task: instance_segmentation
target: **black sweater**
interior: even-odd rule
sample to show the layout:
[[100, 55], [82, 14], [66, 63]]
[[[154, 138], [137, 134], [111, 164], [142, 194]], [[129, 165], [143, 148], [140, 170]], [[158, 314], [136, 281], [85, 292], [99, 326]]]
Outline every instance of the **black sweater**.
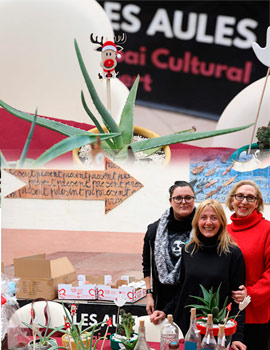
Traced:
[[[189, 327], [190, 317], [190, 308], [185, 308], [186, 305], [197, 304], [201, 302], [189, 296], [197, 296], [202, 297], [202, 293], [199, 285], [202, 284], [208, 291], [212, 286], [215, 292], [221, 282], [220, 295], [220, 306], [224, 303], [226, 296], [230, 297], [228, 303], [232, 301], [231, 296], [231, 292], [238, 289], [240, 285], [245, 284], [245, 268], [243, 256], [239, 248], [235, 246], [230, 247], [230, 253], [218, 255], [217, 250], [217, 243], [215, 237], [204, 239], [204, 244], [199, 250], [192, 255], [190, 253], [195, 245], [190, 245], [188, 254], [183, 248], [181, 265], [180, 288], [178, 295], [162, 310], [167, 314], [172, 313], [175, 321], [179, 326], [185, 335]], [[236, 334], [233, 336], [233, 340], [237, 340], [242, 341], [243, 337], [244, 319], [244, 310], [237, 319], [238, 325]], [[232, 302], [232, 309], [229, 315], [233, 316], [237, 314], [238, 308], [238, 304]]]
[[[161, 310], [178, 292], [179, 288], [178, 284], [174, 285], [162, 284], [158, 279], [158, 273], [156, 268], [154, 250], [155, 241], [156, 233], [159, 222], [159, 220], [148, 226], [147, 231], [144, 238], [144, 242], [142, 258], [143, 271], [144, 277], [151, 276], [151, 266], [152, 268], [153, 290], [153, 295], [155, 303], [155, 309]], [[168, 235], [172, 236], [177, 233], [181, 235], [191, 231], [192, 228], [191, 223], [195, 212], [195, 208], [191, 215], [184, 220], [180, 221], [174, 218], [173, 209], [171, 208], [167, 227], [168, 229]]]

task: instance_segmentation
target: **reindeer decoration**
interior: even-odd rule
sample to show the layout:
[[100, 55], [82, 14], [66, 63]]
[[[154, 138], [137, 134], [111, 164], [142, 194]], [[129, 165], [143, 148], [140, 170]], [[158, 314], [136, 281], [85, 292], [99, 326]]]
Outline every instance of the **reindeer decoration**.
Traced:
[[114, 36], [114, 42], [112, 41], [107, 41], [103, 44], [103, 36], [102, 36], [100, 41], [98, 41], [98, 37], [96, 35], [96, 39], [94, 39], [93, 34], [91, 32], [90, 39], [93, 44], [97, 44], [101, 45], [95, 50], [97, 51], [101, 51], [101, 61], [100, 65], [103, 70], [102, 73], [97, 74], [101, 80], [102, 79], [114, 78], [117, 76], [118, 72], [116, 74], [115, 69], [117, 62], [116, 58], [120, 58], [121, 56], [119, 52], [123, 50], [123, 47], [117, 44], [122, 44], [126, 42], [127, 37], [125, 33], [121, 34], [123, 35], [118, 37]]

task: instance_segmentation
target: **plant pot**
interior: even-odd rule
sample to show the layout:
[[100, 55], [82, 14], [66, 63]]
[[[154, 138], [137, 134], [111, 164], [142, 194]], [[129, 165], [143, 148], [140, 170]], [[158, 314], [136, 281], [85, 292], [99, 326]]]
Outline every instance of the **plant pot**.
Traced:
[[[231, 321], [235, 324], [231, 327], [225, 327], [225, 335], [226, 337], [231, 335], [235, 333], [237, 328], [237, 322], [234, 320], [229, 320]], [[204, 335], [206, 333], [206, 329], [207, 327], [200, 324], [196, 322], [196, 327], [197, 325], [198, 330], [200, 330], [200, 333]], [[213, 327], [213, 332], [214, 336], [218, 336], [219, 327], [217, 326], [215, 327]], [[200, 317], [196, 320], [205, 319], [206, 321], [206, 318], [204, 317]]]
[[[121, 341], [122, 340], [114, 339], [115, 334], [111, 334], [110, 339], [110, 345], [113, 350], [119, 350], [120, 348], [119, 343], [120, 345]], [[129, 341], [132, 343], [137, 339], [138, 335], [137, 333], [134, 333], [133, 338]]]
[[[64, 334], [62, 337], [62, 346], [66, 348], [66, 349], [72, 350], [77, 350], [77, 346], [75, 342], [71, 336], [67, 334]], [[86, 347], [86, 348], [90, 346], [91, 337], [90, 339], [89, 335], [91, 334], [89, 333], [85, 333], [87, 334], [82, 334], [81, 337], [83, 343]], [[71, 345], [71, 349], [70, 348], [70, 343]], [[70, 340], [69, 342], [69, 338], [70, 336]], [[88, 337], [86, 340], [87, 335]]]
[[238, 149], [231, 155], [230, 160], [235, 162], [234, 163], [233, 169], [240, 172], [256, 170], [257, 169], [262, 169], [267, 167], [270, 166], [270, 150], [266, 149], [259, 149], [258, 144], [259, 143], [253, 143], [251, 146], [251, 153], [249, 153], [253, 156], [247, 160], [243, 159], [245, 160], [240, 159], [240, 154], [245, 151], [248, 151], [250, 145], [246, 145]]
[[[41, 341], [37, 340], [35, 346], [36, 350], [46, 350], [51, 348], [53, 346], [50, 344], [44, 345], [40, 344], [40, 342]], [[27, 349], [29, 350], [33, 350], [33, 340], [31, 340], [27, 345]], [[56, 340], [52, 339], [50, 339], [54, 341], [55, 345], [56, 347], [57, 345], [57, 344]]]
[[[134, 134], [142, 136], [148, 138], [152, 138], [159, 137], [160, 135], [148, 129], [142, 127], [134, 126]], [[165, 155], [164, 165], [168, 164], [170, 162], [171, 156], [171, 151], [169, 146], [165, 146], [161, 148], [163, 148]], [[73, 157], [74, 163], [78, 165], [79, 164], [81, 165], [82, 163], [78, 155], [79, 151], [79, 148], [77, 148], [73, 150]], [[99, 132], [97, 128], [92, 128], [94, 129], [90, 129], [89, 131], [96, 134], [99, 133]], [[104, 131], [107, 131], [107, 128], [103, 126], [104, 127], [102, 127]]]

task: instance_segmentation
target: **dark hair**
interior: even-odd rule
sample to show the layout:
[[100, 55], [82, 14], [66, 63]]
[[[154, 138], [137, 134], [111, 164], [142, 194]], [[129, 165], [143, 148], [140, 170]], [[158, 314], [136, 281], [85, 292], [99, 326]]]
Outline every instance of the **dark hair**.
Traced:
[[169, 189], [170, 198], [171, 198], [174, 191], [177, 187], [189, 187], [192, 191], [195, 196], [195, 192], [193, 187], [189, 182], [183, 181], [175, 181], [174, 185], [172, 185]]

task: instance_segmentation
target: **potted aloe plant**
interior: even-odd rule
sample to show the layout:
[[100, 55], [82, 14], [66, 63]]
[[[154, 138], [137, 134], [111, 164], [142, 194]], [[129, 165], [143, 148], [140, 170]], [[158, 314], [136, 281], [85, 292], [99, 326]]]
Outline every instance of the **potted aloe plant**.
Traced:
[[94, 340], [95, 332], [101, 329], [97, 327], [106, 322], [101, 322], [88, 327], [82, 330], [83, 318], [79, 324], [80, 325], [75, 325], [72, 321], [72, 319], [64, 308], [65, 313], [66, 317], [65, 326], [66, 330], [61, 332], [65, 334], [62, 337], [62, 344], [65, 349], [74, 350], [95, 350], [97, 345], [100, 340], [104, 339], [104, 337], [100, 337]]
[[[55, 328], [49, 332], [49, 326], [50, 322], [48, 322], [47, 326], [42, 325], [38, 323], [39, 324], [32, 323], [34, 324], [29, 324], [25, 322], [21, 322], [33, 331], [33, 340], [31, 340], [28, 344], [28, 350], [32, 350], [34, 349], [41, 350], [45, 350], [58, 347], [57, 346], [57, 342], [52, 336], [57, 332], [61, 331], [64, 327], [64, 325], [59, 327]], [[42, 331], [38, 328], [45, 329], [45, 331]]]
[[[84, 109], [94, 123], [99, 133], [98, 135], [102, 142], [102, 147], [107, 154], [117, 159], [127, 158], [130, 153], [144, 152], [151, 153], [156, 151], [165, 146], [182, 142], [187, 142], [244, 130], [253, 124], [234, 128], [205, 132], [194, 132], [191, 130], [140, 141], [132, 142], [134, 129], [133, 120], [133, 114], [134, 106], [139, 80], [139, 75], [134, 83], [132, 88], [129, 93], [127, 100], [123, 108], [119, 125], [117, 125], [109, 112], [102, 103], [96, 91], [87, 71], [76, 40], [75, 41], [75, 48], [80, 67], [89, 92], [95, 106], [101, 117], [106, 129], [100, 124], [94, 115], [90, 110], [86, 103], [83, 92], [81, 92], [81, 98]], [[52, 130], [60, 133], [68, 137], [52, 147], [31, 163], [31, 167], [38, 167], [42, 166], [53, 159], [65, 153], [78, 148], [91, 142], [96, 137], [93, 133], [77, 128], [69, 126], [60, 122], [36, 116], [17, 110], [6, 103], [0, 100], [0, 105], [9, 112], [15, 116], [24, 120], [31, 122], [35, 120], [35, 124]]]
[[228, 297], [225, 298], [223, 305], [220, 305], [220, 293], [221, 283], [215, 293], [212, 286], [208, 292], [201, 284], [200, 286], [202, 293], [203, 297], [195, 296], [190, 296], [193, 298], [199, 300], [202, 304], [193, 304], [185, 306], [187, 307], [192, 307], [197, 309], [199, 313], [196, 315], [198, 316], [196, 324], [198, 329], [200, 330], [201, 334], [205, 334], [206, 330], [207, 315], [212, 313], [213, 317], [213, 333], [216, 337], [218, 334], [219, 324], [225, 324], [225, 335], [227, 336], [236, 333], [237, 323], [232, 317], [228, 318], [226, 314], [228, 314], [228, 309], [230, 309], [230, 303], [227, 307]]

